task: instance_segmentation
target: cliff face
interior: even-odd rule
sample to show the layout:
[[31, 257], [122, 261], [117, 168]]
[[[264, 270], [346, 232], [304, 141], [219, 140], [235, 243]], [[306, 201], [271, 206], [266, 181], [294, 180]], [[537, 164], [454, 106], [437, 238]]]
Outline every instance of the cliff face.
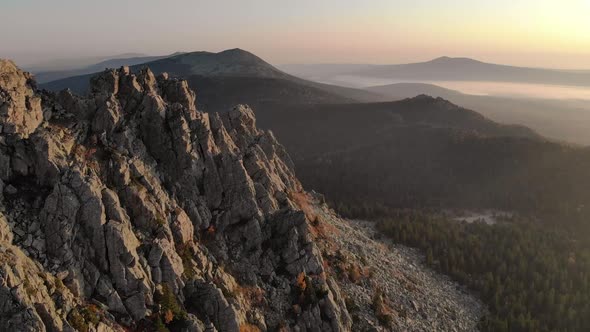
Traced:
[[186, 81], [154, 76], [147, 68], [136, 75], [126, 68], [108, 70], [92, 79], [90, 97], [80, 97], [65, 91], [55, 94], [37, 91], [29, 75], [19, 70], [12, 62], [0, 59], [0, 209], [0, 330], [26, 331], [111, 330], [147, 330], [161, 328], [189, 331], [217, 331], [260, 330], [337, 331], [349, 329], [351, 322], [335, 282], [325, 273], [323, 259], [313, 240], [312, 226], [293, 198], [302, 193], [302, 187], [294, 175], [292, 161], [271, 133], [257, 129], [252, 109], [241, 105], [224, 114], [206, 114], [195, 110], [195, 93], [188, 88]]

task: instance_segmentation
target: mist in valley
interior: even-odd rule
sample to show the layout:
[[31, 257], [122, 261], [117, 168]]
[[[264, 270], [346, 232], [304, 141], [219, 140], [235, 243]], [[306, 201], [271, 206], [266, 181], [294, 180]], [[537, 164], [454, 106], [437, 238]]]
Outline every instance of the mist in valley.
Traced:
[[548, 138], [553, 140], [580, 145], [590, 145], [590, 87], [582, 86], [512, 82], [456, 80], [411, 80], [365, 76], [341, 73], [367, 67], [362, 65], [342, 66], [330, 66], [323, 70], [309, 70], [294, 66], [283, 67], [291, 73], [318, 82], [362, 89], [381, 94], [393, 100], [408, 98], [423, 94], [446, 99], [458, 105], [474, 110], [498, 122], [528, 126]]

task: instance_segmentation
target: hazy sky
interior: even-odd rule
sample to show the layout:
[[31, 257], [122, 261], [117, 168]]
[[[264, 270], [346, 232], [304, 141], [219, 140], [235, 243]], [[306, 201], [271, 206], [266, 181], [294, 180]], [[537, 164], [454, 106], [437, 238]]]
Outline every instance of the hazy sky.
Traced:
[[128, 53], [167, 54], [175, 51], [218, 50], [239, 47], [253, 52], [274, 64], [295, 63], [399, 63], [426, 60], [443, 55], [472, 57], [491, 62], [522, 65], [569, 68], [590, 68], [590, 0], [413, 0], [409, 1], [387, 0], [218, 0], [214, 1], [186, 0], [0, 0], [0, 56], [13, 58], [22, 65], [57, 58]]

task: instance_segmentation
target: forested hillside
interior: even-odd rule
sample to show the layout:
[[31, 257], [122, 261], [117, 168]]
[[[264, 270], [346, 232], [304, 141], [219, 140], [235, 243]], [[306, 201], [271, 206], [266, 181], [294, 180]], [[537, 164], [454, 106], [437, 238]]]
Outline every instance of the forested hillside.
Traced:
[[297, 172], [306, 187], [325, 194], [329, 200], [360, 208], [368, 205], [374, 208], [381, 206], [404, 208], [491, 208], [513, 211], [535, 216], [542, 221], [579, 228], [579, 224], [586, 224], [590, 202], [590, 150], [549, 141], [523, 127], [502, 125], [491, 121], [474, 112], [456, 106], [443, 100], [423, 96], [398, 102], [356, 105], [325, 105], [286, 107], [278, 113], [258, 112], [259, 123], [266, 128], [271, 128], [290, 153], [295, 163]]
[[590, 194], [590, 154], [586, 149], [570, 148], [558, 144], [511, 137], [488, 137], [443, 129], [424, 127], [401, 127], [388, 133], [387, 139], [368, 148], [362, 147], [310, 159], [296, 159], [298, 174], [307, 186], [324, 193], [332, 200], [350, 205], [384, 205], [398, 207], [429, 208], [492, 208], [514, 211], [537, 216], [560, 216], [559, 223], [570, 221], [582, 221], [588, 214], [588, 198]]
[[588, 329], [588, 318], [590, 314], [590, 250], [587, 243], [573, 240], [569, 233], [540, 227], [531, 221], [517, 219], [491, 226], [483, 223], [468, 223], [451, 220], [443, 216], [411, 211], [390, 212], [389, 216], [379, 221], [378, 228], [397, 242], [423, 249], [428, 264], [473, 289], [488, 306], [491, 313], [479, 324], [482, 331], [584, 331]]

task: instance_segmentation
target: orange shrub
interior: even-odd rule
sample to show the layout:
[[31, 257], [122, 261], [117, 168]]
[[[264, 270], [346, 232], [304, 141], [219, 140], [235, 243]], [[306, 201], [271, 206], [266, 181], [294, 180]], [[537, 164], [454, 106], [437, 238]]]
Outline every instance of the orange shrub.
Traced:
[[247, 323], [243, 323], [245, 324], [240, 325], [239, 331], [242, 332], [260, 332], [260, 330], [257, 326]]

